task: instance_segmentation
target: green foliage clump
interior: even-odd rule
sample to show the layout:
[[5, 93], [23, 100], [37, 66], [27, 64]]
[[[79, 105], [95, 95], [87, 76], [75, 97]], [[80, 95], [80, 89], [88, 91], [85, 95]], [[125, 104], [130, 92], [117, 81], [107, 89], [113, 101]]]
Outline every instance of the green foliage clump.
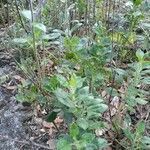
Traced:
[[[91, 6], [90, 1], [81, 0], [75, 1], [58, 0], [56, 1], [48, 1], [41, 10], [40, 15], [40, 19], [35, 16], [34, 9], [21, 11], [20, 15], [22, 20], [25, 24], [25, 28], [29, 32], [23, 35], [18, 35], [14, 38], [12, 43], [21, 51], [21, 58], [18, 64], [18, 69], [22, 70], [26, 76], [26, 80], [18, 86], [18, 90], [17, 99], [22, 102], [26, 101], [32, 103], [37, 102], [47, 110], [48, 114], [46, 120], [48, 122], [52, 122], [59, 131], [54, 121], [58, 115], [62, 116], [68, 128], [67, 133], [59, 136], [57, 147], [58, 150], [70, 150], [75, 149], [80, 150], [89, 149], [91, 150], [104, 149], [110, 145], [116, 149], [149, 149], [150, 145], [150, 138], [144, 133], [148, 126], [142, 117], [140, 121], [133, 122], [131, 113], [136, 115], [137, 107], [144, 106], [149, 104], [148, 95], [148, 90], [142, 87], [149, 87], [150, 81], [149, 75], [150, 73], [150, 66], [148, 46], [149, 40], [148, 28], [149, 24], [142, 23], [144, 19], [145, 13], [141, 8], [144, 7], [142, 0], [134, 0], [126, 3], [128, 12], [116, 14], [114, 4], [106, 4], [106, 1], [93, 1]], [[108, 138], [106, 131], [99, 136], [96, 136], [95, 130], [105, 130], [112, 133], [113, 137]], [[119, 100], [114, 107], [113, 101], [116, 96]], [[139, 27], [142, 27], [142, 34], [137, 33]], [[98, 18], [100, 10], [102, 16]], [[140, 44], [138, 45], [139, 39], [142, 39]]]

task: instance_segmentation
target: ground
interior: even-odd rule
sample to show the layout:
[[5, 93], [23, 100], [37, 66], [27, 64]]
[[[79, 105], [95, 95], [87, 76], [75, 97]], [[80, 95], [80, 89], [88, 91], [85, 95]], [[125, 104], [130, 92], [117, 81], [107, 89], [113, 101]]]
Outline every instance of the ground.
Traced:
[[[16, 93], [16, 88], [19, 76], [17, 72], [12, 58], [10, 54], [7, 53], [5, 49], [1, 48], [0, 51], [0, 77], [6, 77], [7, 79], [0, 87], [0, 149], [3, 150], [35, 150], [54, 149], [54, 141], [55, 141], [52, 136], [50, 141], [50, 136], [43, 128], [42, 121], [40, 117], [39, 119], [33, 114], [35, 114], [32, 108], [32, 106], [28, 105], [22, 104], [16, 101], [15, 95]], [[49, 149], [47, 142], [51, 145]]]

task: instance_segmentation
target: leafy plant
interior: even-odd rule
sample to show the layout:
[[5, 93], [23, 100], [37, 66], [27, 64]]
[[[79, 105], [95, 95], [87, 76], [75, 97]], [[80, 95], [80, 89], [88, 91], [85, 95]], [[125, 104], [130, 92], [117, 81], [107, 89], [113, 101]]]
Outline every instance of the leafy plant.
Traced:
[[78, 127], [76, 123], [72, 123], [70, 126], [69, 130], [69, 134], [64, 136], [65, 137], [60, 138], [57, 144], [57, 148], [58, 150], [62, 149], [66, 150], [67, 148], [67, 150], [78, 149], [76, 150], [89, 149], [94, 150], [98, 149], [102, 149], [108, 146], [107, 141], [105, 139], [101, 138], [96, 138], [94, 134], [92, 133], [85, 132], [81, 132], [79, 127]]
[[128, 88], [127, 93], [125, 98], [127, 101], [128, 106], [130, 106], [132, 108], [138, 104], [144, 105], [148, 103], [145, 99], [144, 97], [146, 93], [141, 89], [136, 88], [140, 85], [145, 84], [149, 84], [149, 77], [147, 75], [149, 72], [149, 68], [150, 64], [149, 61], [145, 60], [144, 61], [144, 57], [145, 53], [140, 50], [137, 50], [136, 55], [138, 59], [138, 62], [135, 63], [130, 66], [134, 69], [133, 72], [134, 70], [133, 76], [133, 80], [130, 84]]
[[[124, 139], [126, 140], [121, 142], [123, 146], [127, 148], [125, 149], [136, 149], [138, 150], [147, 148], [145, 149], [147, 149], [149, 145], [147, 145], [149, 140], [149, 137], [143, 136], [145, 129], [145, 123], [142, 121], [141, 121], [137, 123], [136, 127], [135, 132], [132, 131], [128, 128], [127, 128], [123, 130], [125, 135], [128, 140]], [[144, 143], [144, 139], [148, 139], [145, 141]]]
[[[71, 75], [66, 78], [59, 74], [56, 76], [59, 83], [60, 88], [57, 88], [54, 92], [55, 95], [58, 101], [55, 105], [55, 107], [60, 108], [64, 115], [64, 118], [68, 124], [69, 128], [69, 133], [59, 138], [58, 142], [57, 143], [57, 149], [66, 149], [71, 150], [72, 148], [79, 149], [94, 149], [96, 150], [97, 148], [102, 149], [106, 147], [108, 145], [106, 140], [102, 138], [96, 138], [94, 133], [92, 132], [96, 129], [103, 128], [105, 125], [105, 123], [99, 121], [99, 117], [106, 111], [108, 107], [107, 106], [100, 97], [94, 97], [91, 92], [90, 94], [89, 92], [89, 88], [90, 87], [86, 86], [83, 87], [85, 80], [85, 78], [81, 78], [80, 76], [76, 76], [76, 74]], [[55, 113], [50, 113], [48, 116], [48, 122], [53, 122], [56, 116]], [[46, 88], [47, 90], [50, 88]]]
[[[25, 2], [30, 5], [30, 9], [23, 3], [23, 7], [20, 5], [18, 9], [19, 14], [13, 29], [17, 30], [11, 34], [12, 43], [14, 47], [18, 49], [20, 58], [17, 69], [24, 72], [26, 80], [22, 82], [18, 87], [17, 99], [21, 102], [28, 102], [32, 103], [37, 102], [44, 107], [48, 114], [46, 117], [46, 122], [52, 122], [60, 133], [54, 121], [60, 114], [63, 118], [68, 128], [68, 130], [65, 135], [60, 135], [57, 144], [57, 150], [70, 150], [74, 149], [81, 150], [92, 150], [103, 149], [109, 146], [107, 139], [111, 144], [114, 149], [149, 149], [150, 145], [150, 139], [145, 135], [146, 125], [143, 119], [137, 123], [138, 121], [132, 122], [131, 113], [135, 113], [139, 105], [146, 106], [149, 102], [149, 93], [148, 89], [150, 82], [149, 73], [150, 75], [149, 50], [149, 23], [142, 21], [147, 19], [144, 10], [148, 11], [148, 7], [142, 6], [146, 3], [139, 0], [130, 0], [124, 3], [120, 1], [84, 0], [80, 0], [76, 1], [72, 0], [68, 1], [64, 0], [52, 0], [48, 1], [43, 1]], [[102, 133], [102, 136], [95, 136], [95, 130], [104, 129], [108, 130]], [[112, 104], [114, 97], [119, 98], [115, 106]], [[0, 82], [4, 82], [6, 79], [2, 77]], [[16, 4], [20, 4], [18, 0]]]

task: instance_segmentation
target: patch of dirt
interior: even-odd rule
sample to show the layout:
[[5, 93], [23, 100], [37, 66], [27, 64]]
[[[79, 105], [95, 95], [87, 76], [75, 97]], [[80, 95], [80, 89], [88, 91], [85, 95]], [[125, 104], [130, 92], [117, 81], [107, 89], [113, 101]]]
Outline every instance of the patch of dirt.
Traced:
[[[45, 130], [43, 126], [43, 122], [42, 118], [38, 118], [33, 114], [35, 114], [33, 109], [32, 106], [26, 106], [16, 101], [15, 96], [15, 95], [17, 91], [17, 82], [15, 82], [14, 76], [16, 77], [17, 72], [15, 68], [13, 60], [11, 55], [4, 50], [6, 49], [1, 49], [0, 52], [0, 149], [3, 150], [40, 150], [51, 149], [55, 149], [55, 134], [51, 135], [50, 130], [51, 129]], [[53, 132], [57, 133], [57, 130]], [[2, 80], [5, 79], [4, 81]]]

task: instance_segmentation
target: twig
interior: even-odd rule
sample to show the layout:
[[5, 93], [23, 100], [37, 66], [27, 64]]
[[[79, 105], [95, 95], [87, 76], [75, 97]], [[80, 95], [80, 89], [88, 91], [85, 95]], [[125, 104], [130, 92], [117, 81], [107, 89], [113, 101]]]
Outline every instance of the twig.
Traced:
[[55, 122], [54, 121], [52, 122], [59, 133], [60, 133], [60, 131]]
[[34, 146], [46, 149], [51, 150], [52, 150], [50, 147], [36, 143], [30, 140], [29, 141], [25, 141], [14, 139], [10, 137], [2, 135], [0, 135], [0, 139], [4, 139], [12, 141], [23, 144], [29, 145], [32, 146], [30, 145]]
[[[109, 105], [108, 104], [109, 108], [109, 115], [111, 123], [114, 123], [112, 122], [111, 109], [111, 99], [113, 91], [113, 87], [115, 82], [116, 72], [113, 70], [113, 66], [111, 66], [112, 77], [111, 90], [109, 96], [109, 101], [108, 99]], [[111, 64], [113, 60], [114, 48], [114, 40], [113, 42], [114, 38], [113, 36], [114, 34], [114, 25], [112, 28], [112, 43], [111, 47], [112, 47], [111, 53], [110, 64]], [[115, 9], [114, 11], [115, 7], [115, 2], [114, 0], [113, 7], [113, 22], [114, 20], [114, 16], [115, 14], [114, 13]]]
[[18, 15], [20, 22], [23, 28], [28, 35], [28, 31], [26, 29], [21, 16], [20, 13], [17, 3], [17, 1], [15, 0], [15, 4]]

